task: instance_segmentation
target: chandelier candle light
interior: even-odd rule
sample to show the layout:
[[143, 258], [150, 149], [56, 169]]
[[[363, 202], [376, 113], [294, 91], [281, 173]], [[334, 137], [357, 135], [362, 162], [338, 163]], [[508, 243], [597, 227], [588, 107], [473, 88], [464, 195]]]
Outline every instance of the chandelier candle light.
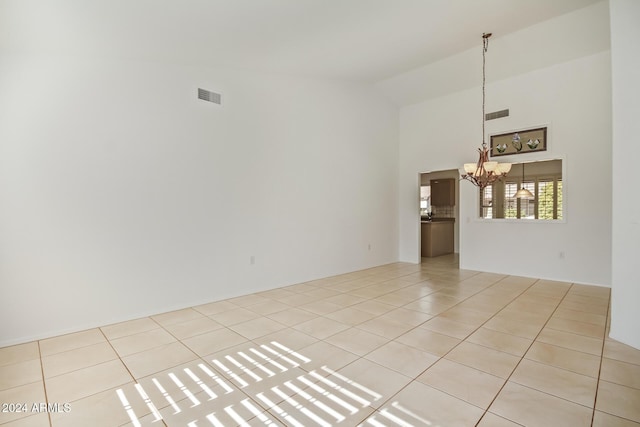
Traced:
[[485, 122], [486, 118], [485, 113], [485, 58], [488, 45], [488, 40], [492, 33], [483, 33], [483, 65], [482, 88], [482, 146], [478, 148], [479, 156], [477, 163], [464, 163], [464, 169], [465, 173], [461, 175], [461, 178], [469, 181], [481, 189], [481, 190], [506, 176], [511, 169], [511, 163], [499, 163], [495, 161], [489, 161], [489, 150], [485, 140]]

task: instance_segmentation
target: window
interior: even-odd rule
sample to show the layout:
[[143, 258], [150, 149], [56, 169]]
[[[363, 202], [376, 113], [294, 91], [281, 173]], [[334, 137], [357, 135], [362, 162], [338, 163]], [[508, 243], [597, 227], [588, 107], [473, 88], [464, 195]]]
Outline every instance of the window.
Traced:
[[[528, 163], [526, 168], [527, 172], [524, 177], [524, 184], [521, 175], [513, 173], [513, 169], [522, 171], [522, 168], [512, 168], [512, 172], [507, 176], [506, 180], [485, 188], [480, 197], [480, 214], [482, 218], [490, 219], [499, 218], [555, 220], [563, 218], [562, 179], [562, 173], [561, 160], [544, 161]], [[534, 199], [515, 199], [515, 193], [523, 186], [534, 195]]]
[[556, 206], [557, 218], [555, 219], [563, 219], [563, 204], [562, 181], [563, 180], [559, 179], [556, 182], [557, 187], [556, 190], [556, 196], [557, 208]]
[[421, 216], [428, 215], [431, 211], [431, 190], [430, 186], [420, 186], [420, 212]]
[[516, 193], [518, 189], [518, 183], [508, 182], [505, 185], [505, 189], [504, 214], [503, 218], [518, 218], [518, 200], [514, 198]]
[[536, 219], [536, 205], [537, 199], [535, 196], [537, 194], [536, 189], [536, 181], [525, 181], [521, 186], [528, 190], [533, 194], [534, 194], [534, 199], [517, 199], [519, 203], [518, 210], [519, 214], [518, 218], [532, 219]]
[[493, 200], [493, 186], [489, 186], [484, 188], [484, 192], [481, 196], [481, 216], [484, 218], [493, 218], [493, 206], [492, 208]]

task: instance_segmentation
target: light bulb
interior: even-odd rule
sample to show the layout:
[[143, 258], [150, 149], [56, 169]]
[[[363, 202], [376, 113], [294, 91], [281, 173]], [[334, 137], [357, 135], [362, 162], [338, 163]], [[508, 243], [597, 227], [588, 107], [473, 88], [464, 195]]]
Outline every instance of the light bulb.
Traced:
[[487, 172], [491, 172], [495, 171], [497, 166], [498, 166], [498, 162], [494, 161], [488, 161], [484, 163], [484, 167]]

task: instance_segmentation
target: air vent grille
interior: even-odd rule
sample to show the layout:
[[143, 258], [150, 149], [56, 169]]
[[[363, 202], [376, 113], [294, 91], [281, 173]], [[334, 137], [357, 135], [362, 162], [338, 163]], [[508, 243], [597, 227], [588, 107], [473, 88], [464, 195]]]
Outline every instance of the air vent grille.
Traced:
[[504, 109], [506, 110], [494, 111], [496, 112], [487, 113], [485, 116], [485, 120], [487, 121], [504, 117], [508, 117], [509, 115], [509, 109]]
[[221, 94], [200, 88], [198, 88], [198, 99], [210, 102], [217, 104], [221, 104]]

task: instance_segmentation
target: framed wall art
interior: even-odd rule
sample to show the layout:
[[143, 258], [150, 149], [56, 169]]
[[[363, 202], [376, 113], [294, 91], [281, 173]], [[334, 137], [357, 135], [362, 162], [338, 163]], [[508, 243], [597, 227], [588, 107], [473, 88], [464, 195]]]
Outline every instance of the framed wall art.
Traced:
[[490, 136], [490, 156], [493, 157], [507, 155], [519, 154], [543, 151], [547, 151], [547, 127], [531, 129]]

